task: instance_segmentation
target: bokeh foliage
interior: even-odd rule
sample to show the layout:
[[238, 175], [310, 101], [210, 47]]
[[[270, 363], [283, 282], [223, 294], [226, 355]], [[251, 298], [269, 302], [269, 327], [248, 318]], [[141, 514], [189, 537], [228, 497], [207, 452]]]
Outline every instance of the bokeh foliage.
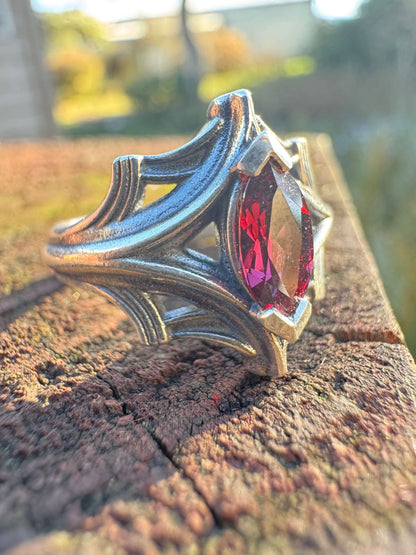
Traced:
[[54, 79], [56, 95], [55, 110], [55, 116], [60, 124], [73, 124], [84, 119], [113, 116], [131, 113], [135, 104], [125, 92], [122, 84], [108, 77], [106, 60], [112, 50], [108, 42], [107, 31], [103, 24], [79, 11], [69, 12], [44, 14], [42, 18], [47, 48], [47, 61]]

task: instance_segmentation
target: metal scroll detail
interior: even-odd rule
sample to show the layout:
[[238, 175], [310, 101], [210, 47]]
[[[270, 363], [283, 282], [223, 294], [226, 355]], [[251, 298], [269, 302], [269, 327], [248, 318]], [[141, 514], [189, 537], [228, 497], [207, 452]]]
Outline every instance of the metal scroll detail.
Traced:
[[[282, 317], [276, 310], [262, 311], [255, 305], [242, 284], [235, 266], [236, 247], [232, 229], [232, 219], [240, 183], [238, 171], [242, 165], [257, 169], [272, 156], [296, 178], [309, 205], [314, 219], [314, 244], [320, 263], [315, 267], [314, 284], [310, 290], [317, 296], [323, 296], [322, 244], [329, 230], [331, 218], [328, 208], [317, 199], [308, 163], [305, 140], [293, 139], [283, 142], [255, 115], [250, 92], [241, 90], [216, 98], [209, 107], [207, 123], [193, 140], [177, 150], [156, 156], [125, 156], [114, 160], [112, 182], [108, 193], [101, 206], [89, 216], [58, 225], [52, 233], [45, 254], [46, 260], [62, 281], [86, 283], [115, 301], [132, 319], [138, 329], [140, 341], [146, 345], [156, 345], [175, 337], [195, 337], [214, 341], [234, 348], [249, 356], [247, 363], [252, 371], [267, 375], [283, 375], [286, 371], [286, 342], [296, 340], [310, 316], [310, 303], [305, 297], [292, 317]], [[188, 248], [189, 242], [211, 223], [216, 225], [219, 261]], [[176, 183], [175, 188], [167, 195], [147, 206], [142, 205], [148, 184]], [[173, 295], [183, 300], [182, 306], [169, 311], [166, 298]]]

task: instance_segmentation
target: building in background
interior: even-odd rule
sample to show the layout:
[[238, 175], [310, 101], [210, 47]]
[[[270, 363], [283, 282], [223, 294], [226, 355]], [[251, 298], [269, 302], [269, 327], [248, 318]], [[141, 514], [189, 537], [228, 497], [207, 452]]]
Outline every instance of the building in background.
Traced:
[[[239, 47], [243, 56], [247, 53], [247, 63], [265, 60], [282, 60], [308, 54], [317, 35], [321, 23], [312, 13], [310, 0], [277, 0], [276, 3], [253, 6], [244, 6], [204, 13], [190, 13], [188, 19], [189, 28], [195, 39], [206, 64], [204, 69], [208, 71], [215, 69], [209, 60], [219, 59], [218, 47], [228, 48]], [[139, 64], [146, 75], [163, 75], [170, 72], [177, 62], [182, 44], [176, 40], [181, 36], [181, 21], [177, 14], [108, 23], [109, 38], [113, 41], [124, 41], [128, 49], [127, 43], [132, 42], [143, 45], [140, 54]], [[213, 36], [221, 30], [239, 35], [242, 39], [238, 45], [229, 40], [221, 43]], [[201, 45], [200, 38], [205, 38]]]
[[318, 19], [312, 13], [310, 0], [301, 0], [293, 1], [281, 0], [277, 3], [260, 6], [244, 7], [225, 10], [221, 12], [224, 18], [225, 24], [228, 28], [236, 29], [246, 37], [251, 47], [260, 56], [274, 57], [282, 59], [304, 55], [309, 52], [312, 44], [316, 37], [320, 23]]
[[40, 26], [32, 11], [29, 0], [0, 0], [0, 140], [24, 138], [41, 138], [50, 137], [55, 134], [55, 128], [52, 112], [52, 91], [49, 76], [45, 68], [42, 56], [42, 43]]

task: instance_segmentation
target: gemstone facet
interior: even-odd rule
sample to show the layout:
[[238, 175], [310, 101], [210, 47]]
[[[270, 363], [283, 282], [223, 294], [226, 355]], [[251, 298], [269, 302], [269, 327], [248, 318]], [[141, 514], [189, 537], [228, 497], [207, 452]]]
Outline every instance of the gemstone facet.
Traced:
[[262, 309], [274, 308], [286, 315], [291, 315], [297, 307], [299, 300], [305, 293], [311, 277], [313, 262], [313, 240], [311, 216], [307, 205], [297, 182], [288, 172], [284, 173], [278, 171], [269, 161], [259, 175], [253, 177], [241, 174], [243, 190], [236, 220], [238, 228], [236, 235], [238, 242], [240, 271], [250, 295]]

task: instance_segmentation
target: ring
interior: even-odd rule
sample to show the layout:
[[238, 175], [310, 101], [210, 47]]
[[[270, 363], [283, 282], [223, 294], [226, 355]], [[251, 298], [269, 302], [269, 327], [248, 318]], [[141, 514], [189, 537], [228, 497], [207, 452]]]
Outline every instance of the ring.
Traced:
[[61, 281], [91, 286], [113, 300], [130, 316], [137, 328], [140, 341], [146, 345], [156, 345], [177, 337], [194, 337], [232, 347], [247, 355], [245, 363], [250, 371], [265, 375], [283, 375], [287, 372], [286, 345], [298, 339], [311, 314], [311, 301], [324, 297], [323, 245], [332, 224], [332, 211], [317, 196], [307, 152], [307, 141], [303, 138], [280, 139], [255, 113], [250, 91], [240, 90], [216, 98], [209, 106], [207, 122], [193, 140], [176, 150], [155, 156], [124, 156], [114, 160], [111, 186], [104, 201], [91, 215], [58, 224], [52, 232], [45, 250], [45, 260]]

